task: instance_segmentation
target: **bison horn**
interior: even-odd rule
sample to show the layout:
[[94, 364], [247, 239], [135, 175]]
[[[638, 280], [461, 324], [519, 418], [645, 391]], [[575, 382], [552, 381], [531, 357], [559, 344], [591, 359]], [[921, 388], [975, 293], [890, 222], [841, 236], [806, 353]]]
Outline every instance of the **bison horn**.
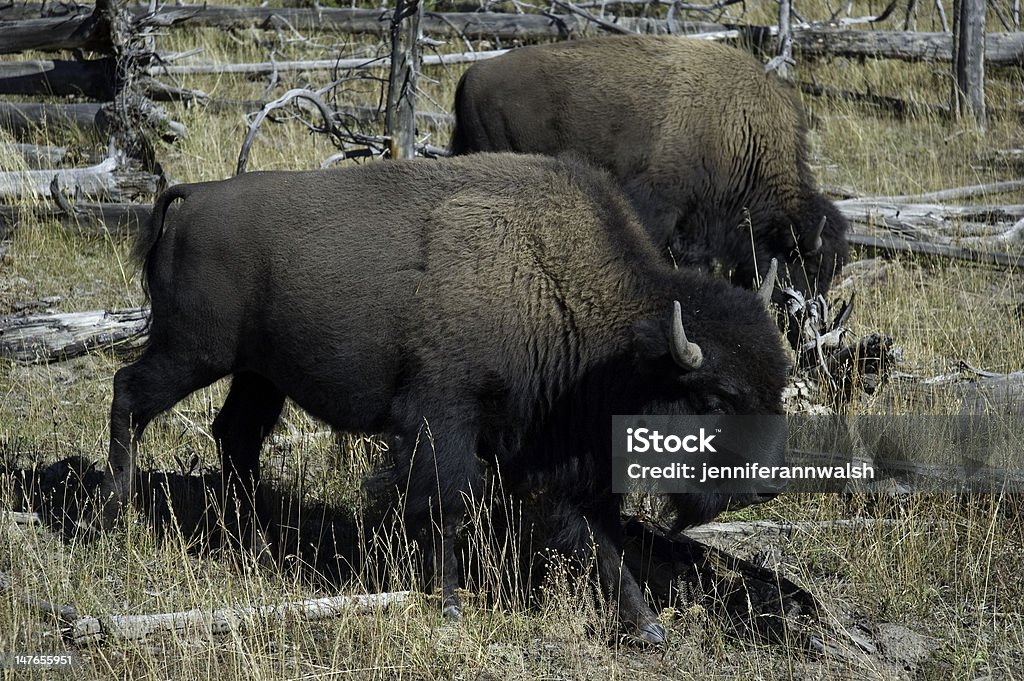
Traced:
[[758, 295], [765, 307], [769, 308], [777, 274], [778, 268], [778, 262], [776, 258], [772, 258], [770, 262], [768, 270], [762, 281], [758, 291]]
[[684, 370], [693, 370], [701, 367], [703, 356], [700, 346], [687, 339], [682, 323], [681, 308], [679, 301], [674, 301], [673, 306], [672, 333], [670, 351], [675, 362]]
[[828, 217], [823, 215], [814, 233], [814, 237], [811, 241], [811, 248], [807, 249], [806, 253], [815, 253], [820, 250], [823, 244], [822, 235]]

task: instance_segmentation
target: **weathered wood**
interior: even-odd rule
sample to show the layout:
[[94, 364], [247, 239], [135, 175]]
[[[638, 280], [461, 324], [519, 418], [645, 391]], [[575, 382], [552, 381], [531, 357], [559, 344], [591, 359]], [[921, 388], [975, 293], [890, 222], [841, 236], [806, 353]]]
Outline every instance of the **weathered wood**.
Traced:
[[586, 21], [611, 33], [628, 34], [634, 33], [634, 31], [620, 24], [615, 23], [594, 15], [566, 0], [552, 0], [553, 4]]
[[[150, 21], [157, 25], [178, 25], [211, 26], [226, 29], [252, 27], [270, 28], [282, 21], [300, 31], [322, 30], [343, 33], [387, 35], [390, 10], [381, 9], [329, 8], [279, 8], [184, 5], [162, 7]], [[470, 39], [530, 40], [578, 37], [595, 29], [595, 25], [584, 17], [571, 14], [520, 14], [493, 12], [425, 12], [422, 27], [425, 34], [446, 37], [462, 37]], [[614, 23], [629, 32], [665, 34], [671, 32], [666, 20], [617, 16]], [[685, 33], [705, 32], [722, 28], [710, 22], [675, 22], [678, 30]]]
[[273, 605], [228, 608], [212, 610], [200, 609], [178, 612], [144, 615], [114, 615], [103, 617], [80, 617], [66, 634], [76, 644], [93, 643], [109, 639], [130, 640], [142, 639], [154, 633], [171, 632], [201, 636], [239, 631], [257, 621], [278, 621], [296, 619], [311, 621], [332, 618], [342, 615], [376, 610], [403, 603], [410, 598], [411, 591], [366, 594], [310, 599]]
[[92, 11], [92, 7], [87, 5], [69, 4], [48, 2], [44, 3], [36, 2], [8, 2], [0, 6], [0, 21], [9, 22], [43, 18], [69, 18], [77, 16], [88, 16]]
[[2, 515], [14, 524], [20, 526], [35, 526], [40, 525], [42, 521], [37, 513], [33, 512], [25, 512], [7, 511]]
[[953, 188], [918, 194], [887, 197], [878, 197], [862, 200], [886, 201], [901, 203], [930, 202], [973, 198], [985, 195], [1015, 192], [1024, 189], [1024, 180], [1007, 180]]
[[1004, 253], [985, 252], [943, 244], [907, 240], [894, 235], [882, 236], [848, 233], [846, 242], [864, 249], [870, 253], [881, 253], [885, 254], [902, 253], [945, 257], [1004, 268], [1019, 269], [1024, 266], [1024, 255], [1011, 255]]
[[0, 53], [12, 54], [30, 50], [41, 51], [86, 50], [109, 52], [112, 46], [110, 39], [110, 27], [105, 15], [97, 7], [92, 12], [88, 12], [60, 17], [36, 18], [23, 19], [18, 21], [4, 21], [0, 18]]
[[[268, 74], [289, 71], [328, 71], [390, 68], [391, 60], [388, 56], [378, 58], [359, 58], [287, 61], [283, 62], [180, 64], [155, 66], [148, 70], [149, 75], [157, 76], [162, 74], [181, 75], [224, 73]], [[439, 55], [423, 55], [421, 62], [423, 66], [429, 66], [470, 63], [500, 56], [508, 51], [503, 49], [486, 51], [467, 52]]]
[[954, 80], [951, 98], [951, 109], [958, 118], [965, 115], [972, 115], [980, 128], [984, 129], [986, 122], [986, 116], [984, 94], [984, 70], [986, 38], [985, 29], [985, 0], [954, 0], [953, 56], [953, 70]]
[[74, 210], [70, 212], [55, 206], [0, 205], [0, 238], [5, 238], [24, 220], [41, 221], [56, 221], [69, 232], [86, 235], [108, 234], [119, 237], [137, 234], [140, 226], [148, 221], [152, 211], [152, 203], [78, 203], [73, 206]]
[[854, 518], [822, 521], [781, 522], [764, 520], [753, 521], [712, 522], [685, 530], [683, 534], [695, 540], [727, 536], [738, 536], [745, 537], [764, 534], [790, 537], [803, 532], [815, 532], [825, 530], [833, 530], [852, 531], [898, 525], [899, 521], [891, 519], [875, 518]]
[[793, 63], [792, 52], [793, 41], [791, 20], [792, 0], [779, 0], [778, 7], [779, 28], [775, 53], [775, 57], [770, 64], [781, 78], [788, 81], [792, 79], [792, 67]]
[[97, 103], [76, 103], [68, 104], [0, 102], [0, 128], [5, 130], [20, 138], [31, 134], [39, 128], [73, 128], [88, 132], [95, 132], [102, 135], [108, 134], [111, 128], [109, 115], [105, 106]]
[[0, 173], [0, 201], [10, 202], [27, 197], [48, 198], [52, 196], [51, 184], [55, 182], [61, 187], [75, 195], [88, 199], [101, 199], [110, 198], [121, 200], [155, 193], [157, 189], [157, 178], [149, 173], [137, 169], [131, 164], [120, 164], [116, 158], [108, 158], [98, 164], [83, 168], [13, 171]]
[[890, 229], [918, 233], [920, 228], [926, 229], [940, 225], [953, 219], [960, 223], [984, 223], [1015, 222], [1024, 216], [1024, 205], [958, 205], [902, 202], [885, 197], [869, 197], [837, 201], [836, 205], [849, 220], [864, 224], [885, 226]]
[[0, 94], [17, 95], [68, 95], [81, 96], [104, 101], [110, 100], [115, 94], [114, 83], [116, 66], [112, 57], [94, 60], [77, 61], [61, 60], [38, 60], [14, 62], [0, 62]]
[[[808, 27], [794, 29], [794, 42], [803, 56], [827, 56], [872, 57], [911, 61], [951, 62], [953, 58], [953, 37], [947, 33], [846, 30]], [[985, 36], [984, 59], [988, 65], [1017, 66], [1024, 64], [1024, 33], [989, 33]]]
[[140, 347], [147, 340], [148, 308], [131, 308], [119, 310], [97, 310], [80, 312], [19, 316], [0, 317], [0, 356], [6, 356], [25, 363], [46, 363], [75, 357], [96, 349], [120, 349]]
[[38, 145], [32, 144], [14, 143], [8, 146], [0, 146], [0, 154], [6, 154], [9, 149], [22, 159], [27, 167], [31, 169], [50, 168], [63, 162], [67, 157], [68, 151], [67, 147]]
[[422, 38], [421, 21], [423, 14], [423, 0], [397, 0], [390, 24], [391, 56], [385, 117], [385, 134], [389, 139], [389, 154], [392, 159], [412, 159], [415, 155], [416, 130], [415, 125], [416, 92], [421, 63], [420, 44]]
[[904, 411], [928, 413], [938, 410], [966, 415], [993, 415], [1024, 416], [1024, 370], [1005, 374], [980, 374], [973, 372], [958, 372], [954, 374], [923, 379], [905, 376], [895, 378], [887, 391], [881, 395], [881, 399]]

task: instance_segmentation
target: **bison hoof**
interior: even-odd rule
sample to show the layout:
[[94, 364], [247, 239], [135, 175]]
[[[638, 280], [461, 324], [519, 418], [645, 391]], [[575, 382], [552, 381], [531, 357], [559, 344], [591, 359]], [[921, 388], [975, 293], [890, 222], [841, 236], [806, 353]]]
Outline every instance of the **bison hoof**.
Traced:
[[461, 609], [458, 605], [450, 604], [443, 607], [442, 612], [443, 617], [450, 620], [456, 621], [462, 619], [462, 613]]
[[661, 644], [665, 642], [667, 634], [665, 628], [660, 623], [652, 622], [640, 627], [638, 632], [640, 637], [646, 642], [652, 644]]

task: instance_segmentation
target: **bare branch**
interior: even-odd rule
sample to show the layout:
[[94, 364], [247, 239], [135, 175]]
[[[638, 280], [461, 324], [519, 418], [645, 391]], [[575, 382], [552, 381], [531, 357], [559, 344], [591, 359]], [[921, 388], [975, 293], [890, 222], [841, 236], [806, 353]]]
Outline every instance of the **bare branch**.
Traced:
[[248, 132], [240, 150], [236, 167], [236, 174], [244, 173], [247, 164], [249, 152], [261, 124], [273, 110], [282, 108], [294, 100], [301, 99], [308, 101], [316, 106], [324, 120], [324, 131], [334, 135], [335, 130], [333, 113], [330, 109], [320, 98], [319, 93], [306, 89], [293, 89], [288, 91], [278, 99], [263, 106], [249, 125]]
[[610, 32], [624, 34], [633, 34], [634, 31], [622, 26], [593, 15], [585, 10], [567, 0], [552, 0], [553, 4], [581, 17]]

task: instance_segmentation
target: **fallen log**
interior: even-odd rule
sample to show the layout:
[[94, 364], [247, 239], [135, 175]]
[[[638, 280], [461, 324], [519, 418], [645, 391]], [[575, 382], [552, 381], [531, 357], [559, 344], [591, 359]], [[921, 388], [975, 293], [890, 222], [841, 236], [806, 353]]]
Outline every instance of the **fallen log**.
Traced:
[[886, 404], [901, 410], [926, 413], [942, 410], [966, 415], [999, 414], [1010, 416], [1024, 416], [1024, 370], [1003, 374], [969, 371], [960, 371], [949, 375], [926, 378], [899, 376], [894, 378], [889, 389], [881, 396]]
[[40, 128], [70, 128], [105, 135], [111, 131], [111, 119], [104, 105], [96, 103], [75, 103], [69, 104], [0, 102], [0, 128], [9, 132], [17, 137], [24, 137], [31, 134]]
[[65, 637], [77, 644], [93, 643], [109, 639], [130, 640], [142, 639], [155, 633], [167, 632], [190, 633], [205, 636], [238, 631], [257, 621], [278, 621], [296, 619], [310, 621], [375, 610], [404, 603], [410, 598], [410, 591], [374, 594], [365, 594], [309, 599], [272, 605], [226, 608], [213, 610], [199, 609], [177, 612], [143, 615], [113, 615], [102, 617], [80, 617], [65, 632]]
[[[288, 61], [284, 62], [180, 64], [154, 66], [149, 69], [147, 74], [155, 76], [162, 74], [175, 75], [216, 74], [268, 74], [292, 71], [353, 70], [379, 68], [389, 68], [391, 61], [389, 57], [376, 58], [360, 58]], [[476, 62], [504, 55], [508, 50], [501, 49], [486, 51], [467, 52], [438, 55], [424, 55], [420, 62], [424, 66], [449, 65]]]
[[147, 340], [148, 308], [131, 308], [118, 310], [97, 310], [81, 312], [0, 317], [0, 355], [27, 363], [46, 363], [80, 356], [94, 349], [130, 349], [140, 347]]
[[27, 198], [52, 198], [52, 186], [55, 182], [60, 186], [74, 195], [89, 199], [112, 199], [116, 201], [154, 194], [158, 187], [158, 178], [147, 172], [135, 168], [133, 164], [123, 165], [114, 158], [107, 158], [98, 164], [83, 168], [31, 170], [0, 172], [0, 201], [9, 203]]
[[[151, 26], [193, 25], [226, 29], [251, 27], [272, 28], [283, 24], [299, 30], [326, 30], [341, 33], [365, 33], [385, 35], [390, 17], [390, 11], [346, 8], [282, 8], [188, 5], [163, 7], [151, 15], [146, 5], [129, 8], [135, 19]], [[952, 34], [903, 31], [874, 31], [814, 26], [797, 27], [792, 30], [793, 45], [806, 56], [838, 56], [884, 58], [912, 61], [952, 61]], [[425, 12], [422, 31], [428, 35], [475, 39], [532, 40], [576, 37], [597, 30], [597, 24], [579, 14], [520, 14], [489, 12]], [[765, 44], [777, 34], [777, 27], [670, 21], [663, 19], [605, 16], [600, 21], [611, 23], [629, 32], [658, 34], [683, 33], [717, 34], [718, 38], [737, 39], [755, 45]], [[1024, 63], [1024, 33], [992, 33], [985, 34], [985, 60], [988, 64], [1013, 66]], [[22, 9], [17, 13], [10, 10], [12, 17], [24, 16], [28, 10]]]
[[[283, 24], [301, 31], [317, 30], [344, 33], [386, 35], [390, 19], [391, 10], [344, 8], [284, 8], [183, 5], [164, 7], [146, 21], [154, 25], [171, 26], [188, 25], [226, 29], [241, 28], [274, 28]], [[572, 14], [519, 14], [495, 12], [428, 12], [424, 13], [422, 29], [425, 34], [446, 37], [458, 37], [470, 39], [531, 40], [577, 37], [594, 29], [595, 25], [585, 17]], [[667, 34], [670, 30], [667, 20], [627, 17], [616, 17], [614, 22], [628, 32]], [[676, 21], [677, 32], [696, 33], [723, 29], [720, 25], [707, 22], [690, 22]]]
[[129, 236], [137, 233], [140, 226], [148, 221], [152, 211], [152, 203], [76, 203], [70, 212], [62, 207], [52, 206], [16, 206], [0, 205], [0, 239], [5, 238], [22, 222], [30, 220], [35, 222], [44, 221], [56, 221], [66, 230], [70, 232], [85, 235], [107, 234], [118, 237]]
[[884, 527], [898, 526], [898, 520], [880, 518], [852, 518], [820, 521], [779, 522], [766, 520], [750, 521], [712, 522], [684, 530], [685, 536], [696, 540], [725, 537], [747, 537], [764, 534], [791, 537], [800, 533], [836, 530], [847, 531], [869, 530]]
[[1017, 204], [1001, 205], [956, 205], [932, 203], [917, 203], [893, 201], [886, 197], [869, 197], [843, 200], [835, 202], [843, 215], [853, 222], [884, 227], [891, 230], [915, 233], [935, 227], [941, 227], [951, 221], [958, 223], [981, 223], [985, 224], [1012, 223], [1024, 218], [1024, 205]]
[[1024, 266], [1024, 255], [1013, 255], [1005, 253], [979, 251], [950, 245], [910, 240], [893, 235], [879, 236], [855, 233], [847, 233], [847, 243], [864, 249], [868, 254], [894, 254], [901, 253], [944, 257], [1004, 268], [1018, 269]]
[[0, 94], [17, 95], [82, 96], [92, 99], [107, 101], [113, 99], [115, 92], [114, 84], [116, 67], [113, 57], [93, 60], [39, 60], [12, 62], [0, 62]]
[[952, 188], [918, 194], [887, 197], [874, 197], [878, 201], [903, 202], [928, 202], [963, 199], [987, 195], [1013, 192], [1024, 190], [1024, 180], [1009, 180], [1005, 181], [995, 182]]
[[10, 149], [20, 157], [28, 168], [33, 169], [50, 168], [63, 162], [68, 157], [68, 148], [61, 146], [50, 146], [30, 144], [15, 143], [5, 148]]
[[113, 47], [110, 38], [110, 24], [99, 7], [90, 12], [76, 13], [61, 17], [29, 18], [13, 21], [4, 16], [5, 21], [0, 21], [0, 54], [5, 53], [12, 54], [30, 50], [41, 51], [86, 50], [102, 52], [110, 52]]
[[[948, 33], [939, 33], [854, 30], [806, 27], [793, 29], [794, 43], [804, 57], [826, 56], [886, 58], [907, 61], [951, 62], [953, 53], [953, 36]], [[1024, 64], [1024, 33], [993, 33], [985, 34], [985, 50], [984, 57], [986, 64], [1004, 66], [1018, 66]]]
[[0, 6], [0, 21], [9, 22], [43, 18], [69, 18], [77, 16], [88, 16], [92, 11], [92, 6], [86, 5], [47, 2], [43, 3], [33, 2], [8, 2]]

